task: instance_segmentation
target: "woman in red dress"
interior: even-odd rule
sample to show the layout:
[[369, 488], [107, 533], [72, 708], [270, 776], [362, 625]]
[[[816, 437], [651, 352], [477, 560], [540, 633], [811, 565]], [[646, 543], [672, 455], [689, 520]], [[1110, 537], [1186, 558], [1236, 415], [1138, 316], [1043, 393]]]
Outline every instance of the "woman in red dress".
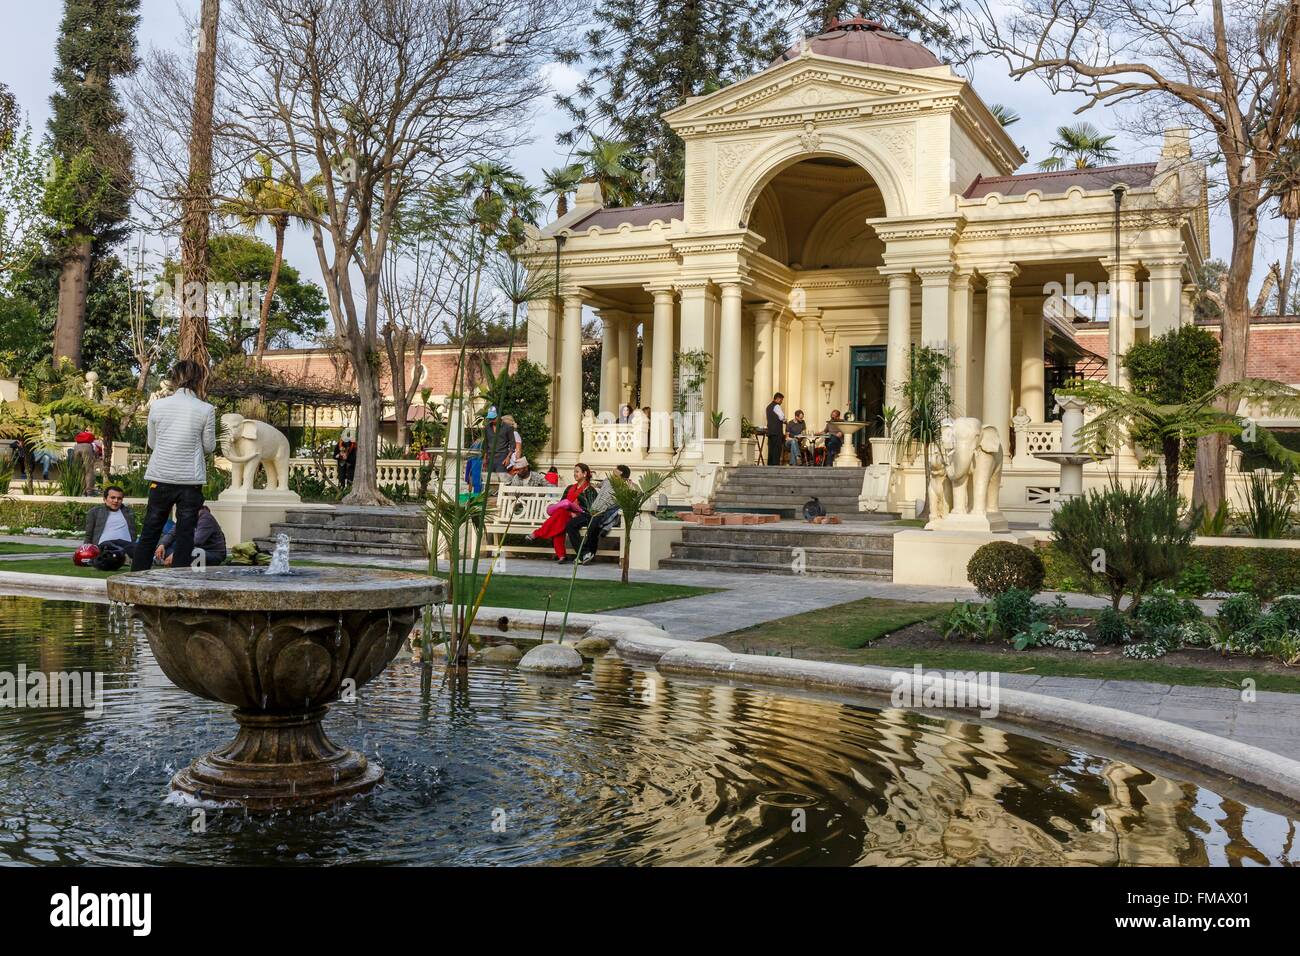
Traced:
[[588, 508], [596, 495], [596, 490], [591, 486], [592, 476], [591, 470], [584, 463], [578, 463], [574, 469], [574, 482], [567, 487], [561, 500], [548, 508], [549, 516], [541, 527], [527, 536], [529, 540], [551, 540], [556, 556], [557, 563], [565, 563], [567, 559], [565, 545], [566, 529], [571, 519]]

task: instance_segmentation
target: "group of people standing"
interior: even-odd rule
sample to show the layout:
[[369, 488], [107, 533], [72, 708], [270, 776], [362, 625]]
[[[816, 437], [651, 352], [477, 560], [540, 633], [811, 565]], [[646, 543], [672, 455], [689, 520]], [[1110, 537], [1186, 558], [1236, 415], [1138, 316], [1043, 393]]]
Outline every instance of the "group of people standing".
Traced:
[[788, 465], [817, 464], [813, 439], [821, 438], [824, 456], [820, 463], [828, 466], [833, 465], [844, 444], [844, 434], [841, 425], [843, 421], [840, 410], [834, 409], [821, 433], [809, 433], [803, 410], [796, 410], [792, 418], [787, 419], [783, 405], [785, 396], [778, 391], [765, 409], [768, 459], [768, 465], [781, 465], [783, 452], [789, 451]]

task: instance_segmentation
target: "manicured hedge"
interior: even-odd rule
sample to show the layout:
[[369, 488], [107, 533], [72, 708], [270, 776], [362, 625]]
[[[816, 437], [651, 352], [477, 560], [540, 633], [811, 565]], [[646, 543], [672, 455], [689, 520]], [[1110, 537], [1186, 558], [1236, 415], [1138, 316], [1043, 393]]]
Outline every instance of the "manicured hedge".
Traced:
[[89, 505], [71, 501], [56, 501], [46, 502], [9, 499], [0, 499], [0, 527], [11, 527], [19, 529], [30, 527], [41, 527], [72, 531], [83, 531]]
[[[1199, 564], [1208, 571], [1212, 591], [1230, 590], [1229, 582], [1246, 568], [1253, 572], [1254, 592], [1263, 597], [1271, 597], [1281, 594], [1300, 593], [1300, 549], [1263, 548], [1192, 545], [1190, 563]], [[1061, 552], [1048, 542], [1038, 546], [1046, 571], [1045, 588], [1053, 590], [1086, 590], [1086, 579]]]

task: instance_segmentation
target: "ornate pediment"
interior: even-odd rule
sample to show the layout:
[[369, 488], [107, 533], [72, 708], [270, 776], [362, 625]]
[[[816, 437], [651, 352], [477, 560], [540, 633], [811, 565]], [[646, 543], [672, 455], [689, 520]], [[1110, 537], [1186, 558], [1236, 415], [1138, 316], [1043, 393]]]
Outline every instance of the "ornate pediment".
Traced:
[[951, 95], [963, 85], [961, 79], [928, 71], [904, 70], [810, 55], [778, 65], [707, 96], [697, 98], [664, 115], [674, 128], [710, 126], [720, 122], [732, 122], [741, 117], [828, 110], [859, 109], [870, 114], [872, 101], [891, 102], [914, 97], [927, 99], [935, 95]]

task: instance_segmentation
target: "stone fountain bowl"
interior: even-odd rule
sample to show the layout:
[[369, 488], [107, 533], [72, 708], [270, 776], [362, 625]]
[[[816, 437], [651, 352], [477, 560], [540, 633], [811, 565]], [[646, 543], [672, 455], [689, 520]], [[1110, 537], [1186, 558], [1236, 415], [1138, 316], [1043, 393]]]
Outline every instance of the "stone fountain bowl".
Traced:
[[112, 577], [107, 584], [110, 599], [131, 604], [163, 672], [181, 688], [197, 696], [233, 706], [240, 729], [234, 742], [195, 761], [171, 781], [174, 789], [201, 799], [236, 803], [259, 810], [335, 801], [367, 791], [382, 779], [383, 769], [357, 752], [333, 744], [320, 725], [330, 702], [353, 699], [352, 693], [382, 672], [397, 654], [424, 606], [445, 601], [443, 585], [434, 579], [404, 572], [354, 568], [302, 568], [274, 576], [259, 568], [227, 567], [204, 570], [161, 569]]

